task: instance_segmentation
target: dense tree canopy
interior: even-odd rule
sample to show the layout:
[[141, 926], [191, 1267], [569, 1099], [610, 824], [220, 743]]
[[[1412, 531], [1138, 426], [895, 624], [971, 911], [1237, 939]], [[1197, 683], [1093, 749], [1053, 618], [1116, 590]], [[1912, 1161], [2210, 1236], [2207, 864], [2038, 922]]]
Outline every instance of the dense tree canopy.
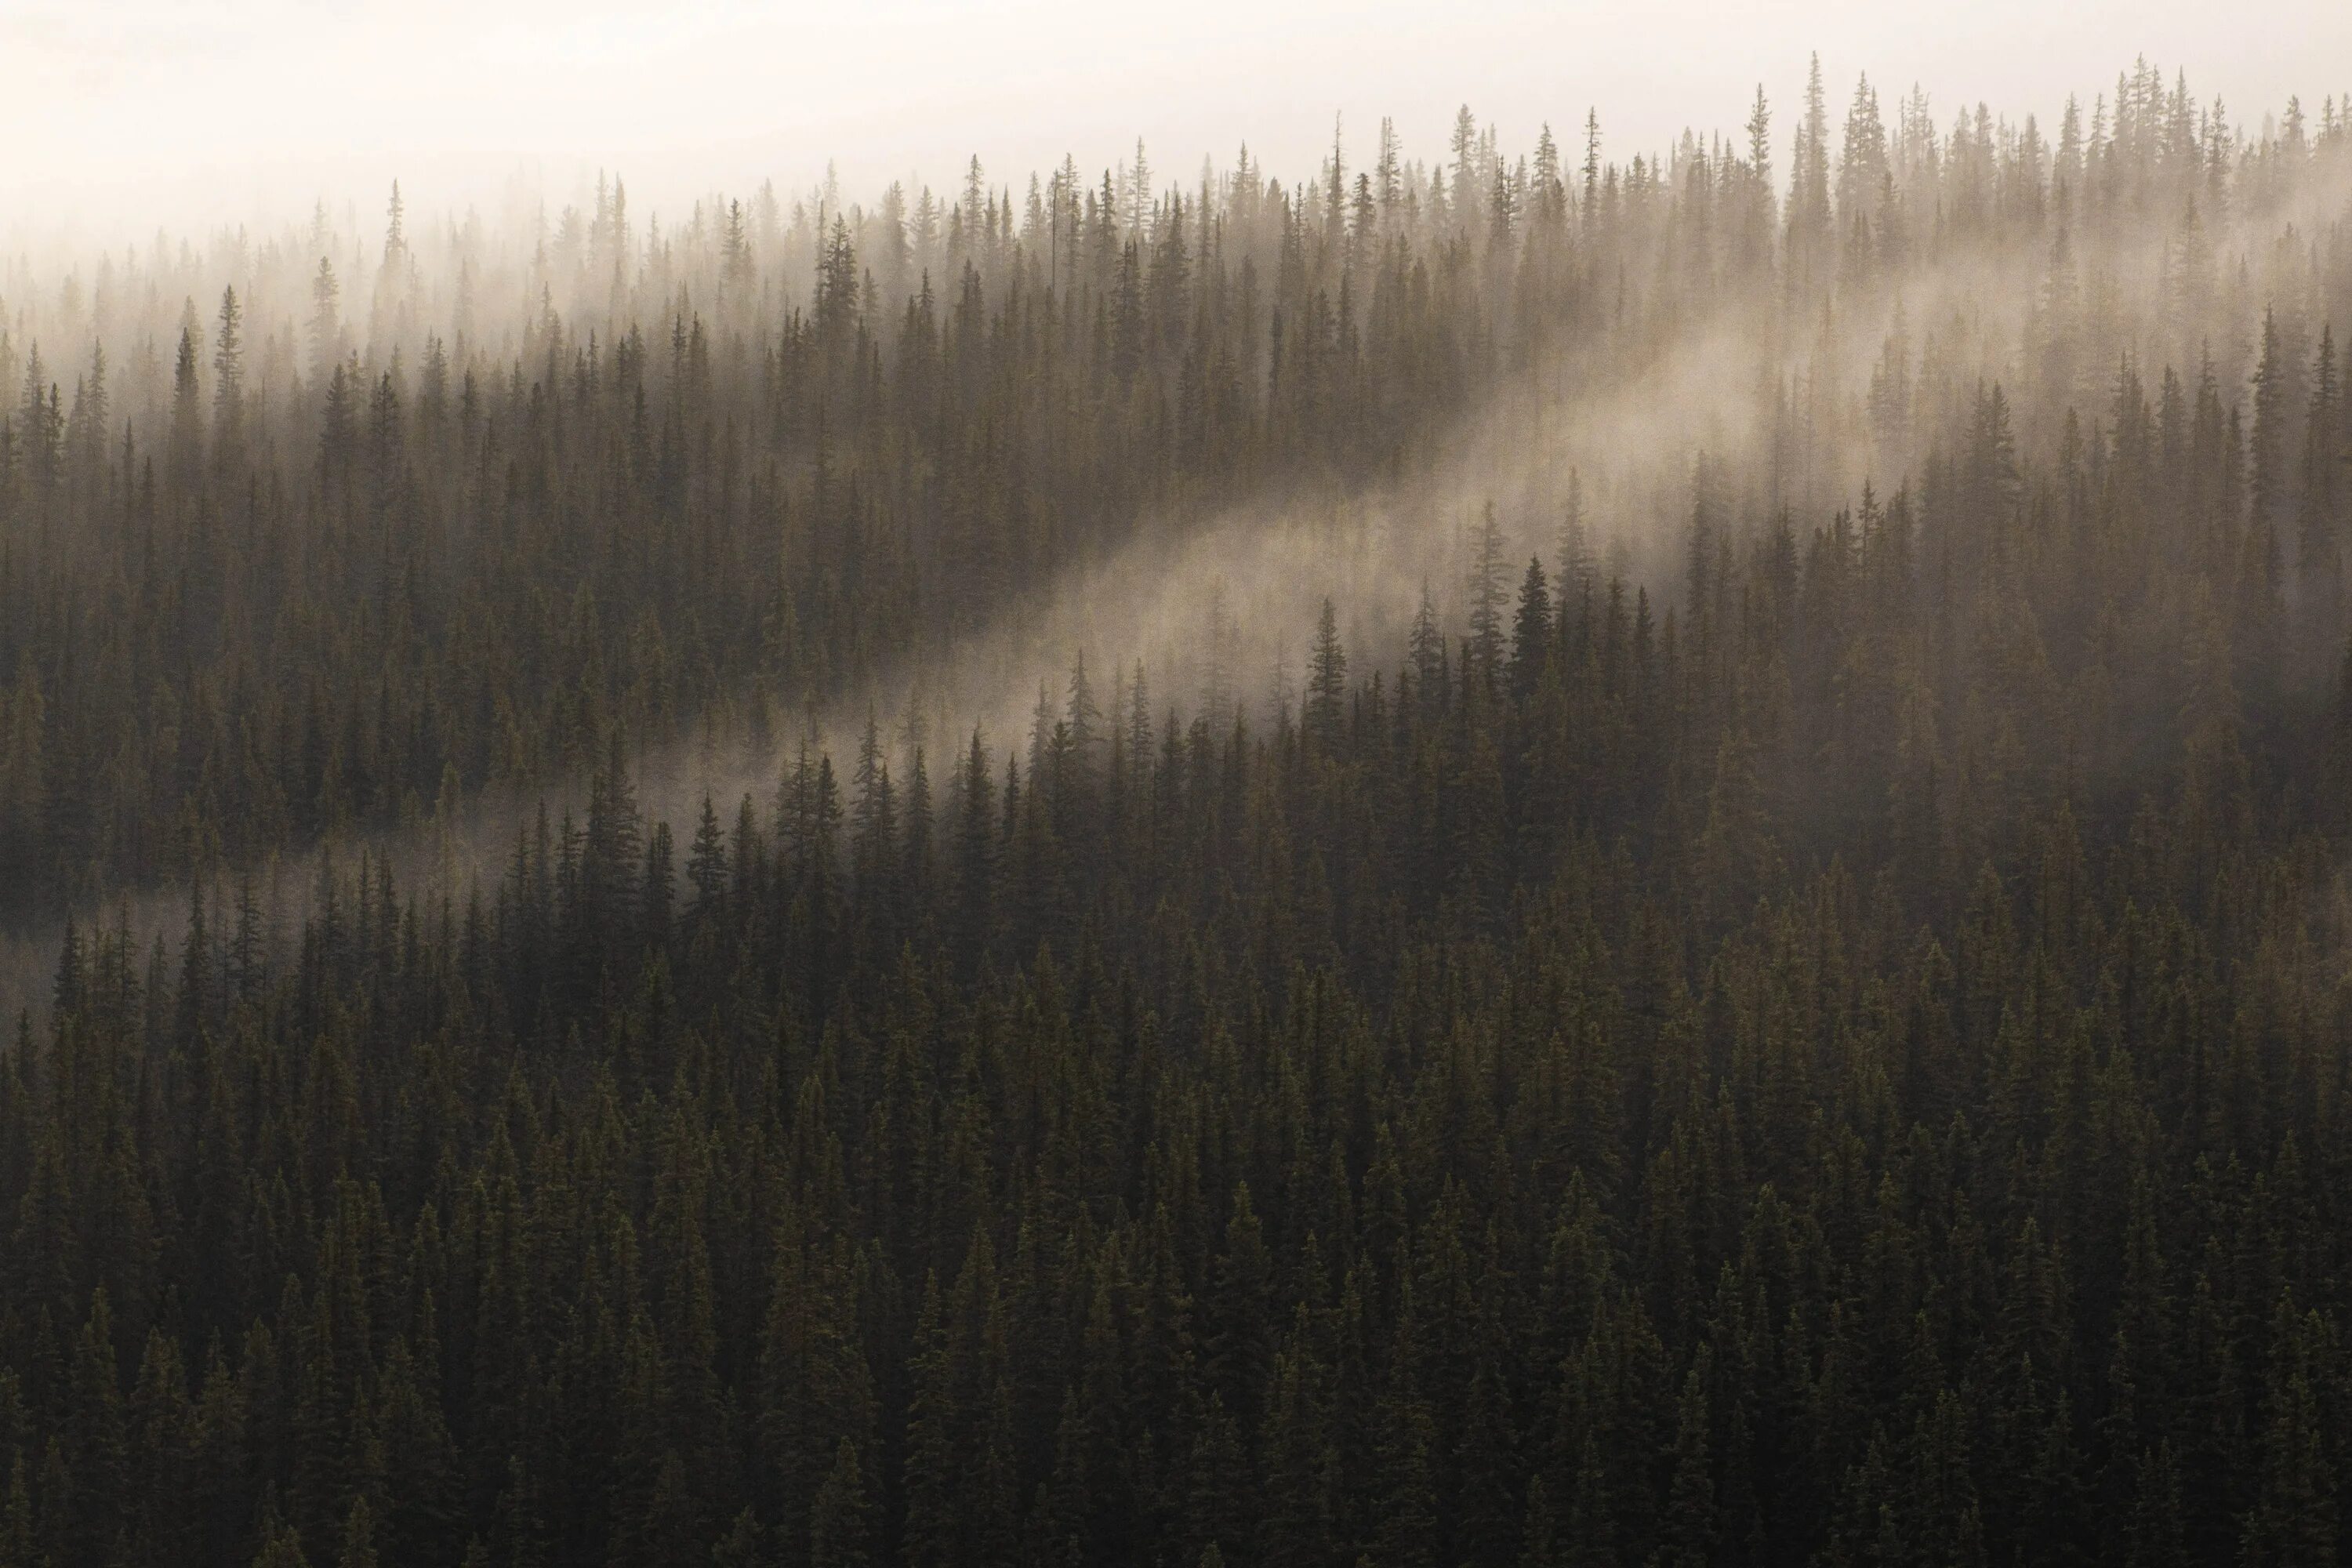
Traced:
[[[1818, 78], [1782, 184], [1761, 98], [1744, 148], [1701, 141], [1621, 167], [1553, 140], [1510, 159], [1465, 110], [1446, 159], [1274, 184], [1246, 161], [1195, 194], [1057, 172], [1024, 207], [972, 171], [961, 200], [711, 204], [684, 230], [635, 236], [616, 186], [516, 269], [459, 226], [428, 266], [394, 196], [366, 357], [347, 342], [332, 228], [263, 250], [125, 425], [95, 354], [68, 402], [27, 344], [0, 468], [0, 897], [18, 920], [69, 916], [47, 994], [0, 1051], [0, 1568], [137, 1563], [1481, 1564], [2340, 1562], [2352, 1416], [2351, 651], [2352, 419], [2334, 327], [2352, 321], [2352, 121], [2293, 111], [2252, 137], [2142, 67], [2056, 135], [1856, 91], [1836, 149]], [[1460, 575], [1370, 638], [1319, 588], [1286, 641], [1297, 688], [1070, 668], [1021, 743], [793, 745], [785, 710], [890, 658], [941, 648], [1055, 574], [1244, 491], [1355, 490], [1397, 479], [1528, 376], [1605, 383], [1721, 330], [1769, 337], [1801, 367], [1752, 390], [1753, 431], [1659, 433], [1591, 505], [1580, 467], [1478, 513]], [[585, 806], [529, 812], [484, 880], [415, 883], [347, 837], [507, 784], [582, 776]], [[667, 819], [640, 802], [637, 757], [718, 715], [774, 756], [757, 791]], [[299, 923], [278, 927], [249, 871], [266, 850], [322, 844]], [[157, 879], [189, 888], [178, 929], [148, 943], [88, 896]], [[2002, 323], [1907, 315], [1957, 273], [2029, 289]], [[160, 253], [110, 276], [142, 322], [205, 263]]]

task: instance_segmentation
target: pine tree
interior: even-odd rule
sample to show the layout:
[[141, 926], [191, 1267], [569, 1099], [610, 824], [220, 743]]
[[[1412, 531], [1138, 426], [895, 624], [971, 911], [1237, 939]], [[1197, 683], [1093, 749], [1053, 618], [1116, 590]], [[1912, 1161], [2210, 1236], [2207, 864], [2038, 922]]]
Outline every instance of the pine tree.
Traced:
[[1313, 649], [1310, 655], [1307, 728], [1327, 750], [1335, 750], [1339, 744], [1347, 680], [1347, 658], [1339, 637], [1336, 615], [1332, 601], [1328, 596], [1322, 602]]
[[1504, 638], [1502, 612], [1507, 590], [1504, 578], [1503, 544], [1492, 501], [1485, 503], [1475, 540], [1469, 582], [1471, 659], [1479, 676], [1491, 686], [1502, 672]]

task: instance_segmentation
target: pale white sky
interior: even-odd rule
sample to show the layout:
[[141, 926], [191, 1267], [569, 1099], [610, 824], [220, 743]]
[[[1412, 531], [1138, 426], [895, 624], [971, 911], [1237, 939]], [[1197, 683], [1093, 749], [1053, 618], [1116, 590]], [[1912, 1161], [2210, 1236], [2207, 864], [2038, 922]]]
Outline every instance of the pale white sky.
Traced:
[[728, 0], [0, 0], [0, 200], [16, 224], [54, 222], [77, 210], [103, 227], [249, 216], [258, 205], [306, 208], [314, 194], [375, 195], [394, 173], [425, 211], [482, 198], [522, 168], [561, 189], [602, 164], [629, 174], [636, 205], [771, 175], [797, 188], [835, 158], [854, 197], [913, 169], [941, 188], [976, 152], [995, 179], [1018, 180], [1073, 152], [1091, 177], [1144, 137], [1158, 172], [1190, 179], [1207, 153], [1224, 164], [1241, 139], [1287, 178], [1310, 175], [1342, 112], [1353, 162], [1369, 151], [1380, 115], [1393, 115], [1413, 155], [1437, 153], [1461, 100], [1522, 149], [1546, 119], [1570, 142], [1588, 103], [1598, 108], [1612, 156], [1659, 147], [1684, 127], [1734, 129], [1759, 79], [1775, 103], [1776, 162], [1785, 174], [1788, 133], [1809, 50], [1821, 51], [1837, 111], [1864, 68], [1887, 98], [1918, 79], [1944, 125], [1963, 100], [2053, 119], [2066, 90], [2096, 91], [2141, 52], [2241, 116], [2352, 88], [2352, 5], [2343, 0], [1815, 0], [1449, 4], [1382, 0], [1079, 5], [1047, 0], [833, 0], [818, 5]]

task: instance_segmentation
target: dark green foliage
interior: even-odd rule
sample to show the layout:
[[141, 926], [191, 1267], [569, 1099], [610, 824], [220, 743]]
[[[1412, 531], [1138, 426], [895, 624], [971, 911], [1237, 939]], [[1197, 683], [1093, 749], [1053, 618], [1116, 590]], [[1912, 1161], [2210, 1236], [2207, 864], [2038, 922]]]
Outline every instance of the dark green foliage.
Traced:
[[[698, 831], [691, 896], [656, 921], [675, 872], [609, 784], [544, 896], [532, 845], [480, 914], [405, 904], [374, 867], [345, 878], [278, 978], [222, 985], [226, 933], [202, 914], [143, 994], [116, 931], [77, 934], [47, 1029], [10, 1058], [1, 1151], [14, 1217], [0, 1400], [23, 1533], [81, 1563], [116, 1552], [236, 1562], [417, 1560], [486, 1541], [496, 1560], [1119, 1561], [1154, 1542], [1226, 1561], [1476, 1561], [2006, 1559], [2021, 1542], [2185, 1562], [2210, 1542], [2267, 1563], [2335, 1550], [2345, 1192], [2333, 1152], [2347, 1138], [2328, 840], [2271, 823], [2332, 761], [2325, 725], [2248, 725], [2250, 810], [2200, 805], [2193, 702], [2172, 716], [2174, 763], [2092, 789], [2056, 774], [1986, 822], [1963, 794], [1930, 816], [1939, 838], [1982, 846], [1973, 874], [1913, 860], [1870, 819], [1813, 820], [1752, 743], [1733, 785], [1717, 698], [1743, 667], [1682, 658], [1611, 698], [1595, 627], [1571, 625], [1538, 689], [1489, 697], [1475, 654], [1440, 699], [1366, 728], [1310, 703], [1317, 733], [1207, 738], [1213, 766], [1164, 778], [1171, 831], [1139, 853], [1102, 802], [1143, 784], [1130, 752], [1066, 783], [1064, 909], [1018, 891], [1045, 789], [1019, 777], [1008, 815], [975, 752], [947, 826], [982, 921], [902, 935], [908, 820], [882, 807], [878, 758], [844, 834], [824, 758], [793, 764], [776, 833]], [[1500, 842], [1525, 842], [1535, 797], [1558, 791], [1557, 858], [1502, 856], [1482, 891], [1409, 880], [1411, 820], [1344, 809], [1352, 794], [1393, 799], [1431, 752], [1444, 811], [1494, 810]], [[1830, 610], [1817, 562], [1788, 615], [1728, 640], [1754, 659], [1872, 636], [1866, 605]], [[1688, 858], [1659, 826], [1671, 801], [1584, 785], [1643, 754], [1714, 798]], [[1183, 798], [1247, 773], [1239, 841], [1286, 811], [1286, 847], [1203, 883], [1226, 830]], [[1622, 762], [1591, 753], [1594, 701], [1642, 702]], [[1479, 754], [1553, 758], [1492, 802], [1477, 805]], [[1317, 876], [1337, 946], [1279, 919]], [[1732, 569], [1767, 603], [1769, 536]], [[1921, 668], [1977, 656], [1915, 631]], [[1328, 618], [1321, 683], [1343, 679]]]
[[[1512, 572], [1494, 512], [1480, 509], [1464, 621], [1342, 646], [1345, 606], [1324, 600], [1297, 715], [1215, 681], [1203, 716], [1096, 697], [1081, 663], [1017, 755], [978, 736], [930, 765], [869, 719], [855, 758], [769, 754], [757, 798], [699, 802], [685, 842], [635, 794], [629, 756], [739, 690], [817, 691], [931, 617], [970, 623], [1171, 496], [1391, 460], [1501, 372], [1515, 321], [1574, 335], [1603, 310], [1593, 256], [1689, 261], [1649, 231], [1666, 175], [1508, 174], [1465, 110], [1443, 187], [1381, 173], [1318, 209], [1252, 177], [1219, 208], [1054, 187], [1045, 270], [979, 173], [954, 216], [952, 307], [839, 218], [810, 226], [811, 310], [588, 348], [550, 317], [524, 370], [411, 397], [383, 371], [349, 375], [324, 270], [302, 486], [265, 471], [289, 434], [225, 330], [206, 424], [194, 334], [182, 337], [163, 479], [88, 463], [70, 503], [53, 397], [28, 398], [0, 525], [72, 516], [90, 531], [0, 558], [0, 846], [26, 909], [101, 879], [205, 866], [549, 771], [588, 780], [582, 816], [541, 809], [484, 888], [399, 887], [383, 857], [323, 857], [302, 929], [268, 931], [251, 882], [195, 895], [172, 945], [68, 921], [44, 1017], [0, 1049], [0, 1567], [205, 1564], [1451, 1564], [2338, 1562], [2352, 1422], [2352, 665], [2340, 604], [2342, 495], [2313, 430], [2345, 406], [2328, 326], [2263, 324], [2247, 439], [2215, 374], [2036, 388], [2026, 428], [2002, 384], [1940, 388], [1903, 413], [1921, 478], [1846, 512], [1694, 462], [1681, 588], [1661, 601], [1587, 553], [1580, 479], [1564, 558]], [[1996, 179], [1996, 136], [1965, 121], [1937, 231], [1861, 176], [1897, 156], [1861, 94], [1834, 188], [1817, 84], [1784, 223], [1737, 159], [1675, 171], [1796, 296], [2064, 210], [2117, 223], [2165, 179], [2210, 189], [2188, 110], [2151, 78], [2130, 87], [2133, 129], [2057, 157], [2069, 194]], [[710, 243], [730, 299], [758, 295], [757, 219], [732, 206]], [[2271, 142], [2211, 187], [2267, 200]], [[1433, 208], [1413, 243], [1377, 226], [1409, 197]], [[74, 631], [82, 592], [104, 595], [102, 653]], [[866, 268], [892, 268], [904, 323], [882, 321]]]

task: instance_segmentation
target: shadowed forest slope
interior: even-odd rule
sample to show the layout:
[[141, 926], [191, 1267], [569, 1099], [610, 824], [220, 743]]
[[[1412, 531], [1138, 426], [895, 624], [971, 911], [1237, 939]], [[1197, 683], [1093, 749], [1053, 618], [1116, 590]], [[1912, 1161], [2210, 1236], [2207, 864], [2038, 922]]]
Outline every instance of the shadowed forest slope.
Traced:
[[[712, 201], [687, 226], [637, 232], [616, 186], [540, 231], [391, 227], [358, 268], [335, 225], [7, 284], [23, 399], [0, 487], [0, 846], [12, 920], [72, 919], [0, 1063], [0, 1563], [1459, 1563], [2336, 1561], [2352, 1404], [2347, 837], [2352, 830], [2352, 423], [2334, 326], [2352, 322], [2352, 121], [2291, 110], [2252, 135], [2143, 66], [2056, 129], [1853, 99], [1622, 164], [1544, 139], [1521, 158], [1465, 116], [1444, 159], [1332, 160], [1298, 186], [1243, 164], [1179, 194], [1141, 169], [875, 203]], [[484, 795], [575, 784], [574, 806], [474, 817], [465, 874], [405, 870]], [[168, 932], [78, 912], [138, 886], [187, 889]], [[33, 328], [94, 349], [69, 400], [34, 364]], [[292, 908], [273, 908], [250, 868], [308, 855]], [[332, 281], [375, 276], [365, 327]]]

